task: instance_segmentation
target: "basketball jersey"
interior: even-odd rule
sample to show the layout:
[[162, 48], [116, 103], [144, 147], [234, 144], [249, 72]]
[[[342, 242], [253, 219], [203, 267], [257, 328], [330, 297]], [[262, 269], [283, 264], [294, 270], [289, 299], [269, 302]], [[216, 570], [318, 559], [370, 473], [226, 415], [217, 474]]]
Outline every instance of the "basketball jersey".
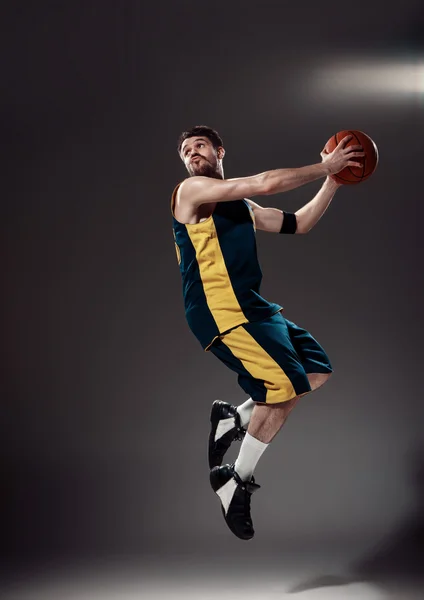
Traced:
[[212, 215], [205, 220], [195, 224], [183, 224], [177, 221], [174, 215], [174, 207], [178, 185], [172, 194], [171, 208], [173, 219], [173, 230], [178, 262], [181, 271], [185, 313], [188, 325], [206, 351], [218, 336], [244, 323], [253, 322], [268, 318], [280, 310], [281, 306], [269, 302], [260, 295], [262, 273], [257, 257], [256, 234], [253, 210], [244, 199], [225, 202], [218, 202]]

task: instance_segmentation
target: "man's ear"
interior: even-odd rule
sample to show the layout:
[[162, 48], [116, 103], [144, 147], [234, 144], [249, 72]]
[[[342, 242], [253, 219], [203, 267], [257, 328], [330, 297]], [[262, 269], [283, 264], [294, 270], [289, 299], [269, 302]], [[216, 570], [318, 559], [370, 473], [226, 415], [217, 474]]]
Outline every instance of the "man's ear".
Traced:
[[219, 147], [217, 151], [217, 156], [219, 160], [222, 160], [224, 158], [225, 154], [225, 149], [223, 147]]

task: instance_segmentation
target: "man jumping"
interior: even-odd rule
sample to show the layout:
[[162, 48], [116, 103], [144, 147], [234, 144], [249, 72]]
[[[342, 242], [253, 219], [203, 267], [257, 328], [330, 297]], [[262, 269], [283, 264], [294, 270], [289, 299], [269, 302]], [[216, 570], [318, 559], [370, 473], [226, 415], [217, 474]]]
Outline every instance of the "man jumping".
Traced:
[[[254, 532], [250, 511], [250, 496], [258, 487], [253, 478], [254, 470], [262, 454], [281, 428], [300, 397], [322, 386], [330, 377], [333, 369], [325, 352], [310, 333], [284, 318], [281, 305], [269, 302], [259, 294], [262, 275], [257, 256], [256, 229], [274, 233], [305, 234], [313, 228], [329, 206], [339, 185], [330, 176], [349, 166], [360, 166], [359, 157], [365, 156], [360, 145], [345, 147], [351, 136], [344, 137], [332, 153], [321, 153], [322, 162], [304, 167], [272, 170], [252, 176], [224, 180], [223, 160], [225, 153], [222, 140], [216, 131], [206, 126], [198, 126], [181, 134], [178, 143], [178, 152], [190, 176], [174, 189], [171, 204], [175, 244], [182, 278], [185, 310], [188, 325], [204, 349], [212, 353], [238, 375], [238, 383], [250, 398], [238, 407], [218, 400], [212, 404], [211, 425], [208, 450], [211, 486], [220, 499], [225, 520], [231, 531], [241, 539], [252, 539]], [[249, 197], [273, 195], [299, 187], [325, 177], [322, 187], [311, 201], [294, 213], [274, 208], [265, 208], [252, 201]], [[235, 464], [222, 464], [225, 453], [235, 439], [243, 439]]]

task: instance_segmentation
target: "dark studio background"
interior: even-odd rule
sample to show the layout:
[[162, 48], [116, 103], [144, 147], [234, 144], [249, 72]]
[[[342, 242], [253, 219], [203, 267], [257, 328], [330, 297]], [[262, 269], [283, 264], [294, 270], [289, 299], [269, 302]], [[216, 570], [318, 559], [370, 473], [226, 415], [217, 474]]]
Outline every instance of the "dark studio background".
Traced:
[[[423, 97], [417, 92], [401, 96], [373, 95], [354, 89], [343, 95], [335, 81], [326, 81], [326, 65], [347, 60], [422, 60], [424, 31], [419, 1], [405, 0], [393, 12], [383, 0], [357, 3], [213, 2], [85, 2], [20, 2], [1, 9], [2, 219], [3, 303], [1, 436], [2, 488], [1, 537], [4, 575], [28, 565], [116, 556], [168, 556], [191, 549], [200, 556], [224, 544], [227, 553], [261, 556], [270, 547], [282, 552], [318, 546], [363, 544], [358, 570], [371, 578], [378, 572], [404, 572], [423, 560], [423, 527], [419, 504], [423, 497], [422, 301], [422, 204]], [[302, 401], [257, 467], [256, 478], [263, 486], [252, 502], [257, 538], [245, 546], [228, 532], [208, 482], [206, 448], [210, 404], [216, 397], [239, 404], [246, 398], [232, 373], [203, 351], [185, 323], [169, 206], [172, 189], [185, 174], [175, 148], [180, 131], [202, 122], [216, 128], [223, 137], [227, 153], [224, 164], [226, 177], [252, 174], [269, 169], [315, 163], [326, 140], [341, 128], [361, 129], [372, 135], [380, 150], [380, 166], [369, 182], [339, 191], [327, 214], [310, 235], [292, 237], [258, 233], [259, 254], [264, 275], [263, 295], [284, 305], [286, 316], [312, 331], [330, 355], [336, 373], [326, 387]], [[319, 182], [283, 195], [258, 199], [259, 203], [294, 211], [314, 196]], [[310, 81], [323, 81], [320, 95]], [[400, 565], [399, 556], [412, 558]]]

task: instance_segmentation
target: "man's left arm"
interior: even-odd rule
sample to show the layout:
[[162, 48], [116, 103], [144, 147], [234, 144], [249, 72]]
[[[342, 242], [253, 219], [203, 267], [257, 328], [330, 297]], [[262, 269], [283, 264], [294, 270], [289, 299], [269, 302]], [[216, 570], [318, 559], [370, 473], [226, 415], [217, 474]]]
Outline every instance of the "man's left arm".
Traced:
[[[309, 232], [317, 223], [326, 211], [332, 200], [336, 191], [341, 185], [337, 183], [329, 177], [327, 177], [321, 188], [312, 200], [294, 213], [297, 224], [295, 233], [302, 234]], [[253, 211], [255, 219], [256, 228], [260, 230], [279, 233], [283, 228], [285, 218], [289, 218], [289, 216], [284, 217], [284, 211], [274, 208], [263, 208], [251, 200], [247, 200]]]

